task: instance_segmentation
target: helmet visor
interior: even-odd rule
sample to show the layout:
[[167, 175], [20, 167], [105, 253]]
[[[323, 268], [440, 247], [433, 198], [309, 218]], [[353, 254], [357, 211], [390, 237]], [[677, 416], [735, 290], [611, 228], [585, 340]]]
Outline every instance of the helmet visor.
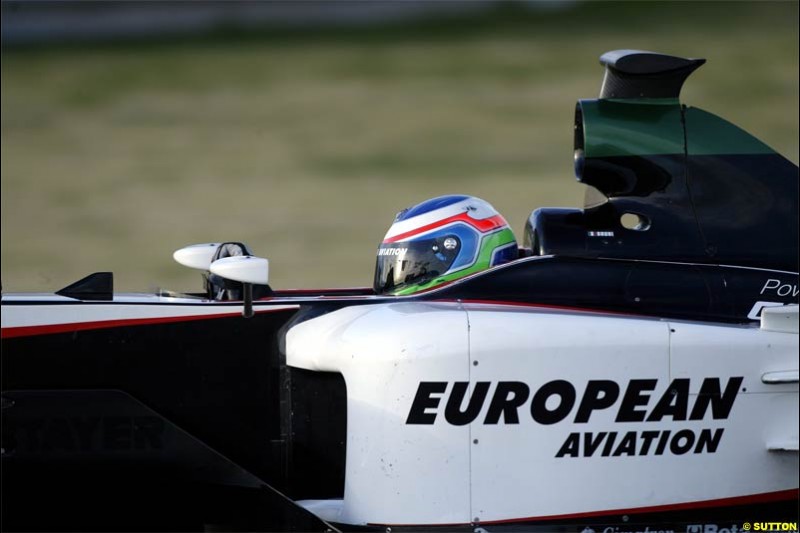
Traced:
[[378, 250], [374, 288], [378, 294], [393, 292], [412, 286], [424, 284], [446, 273], [455, 260], [461, 248], [460, 240], [455, 234], [431, 239], [382, 244]]

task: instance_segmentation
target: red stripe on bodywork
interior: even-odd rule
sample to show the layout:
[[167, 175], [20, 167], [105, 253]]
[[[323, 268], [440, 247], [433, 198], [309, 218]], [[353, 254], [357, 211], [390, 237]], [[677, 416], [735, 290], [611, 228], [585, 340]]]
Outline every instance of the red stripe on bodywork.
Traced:
[[[794, 500], [800, 498], [800, 492], [797, 488], [786, 490], [752, 495], [709, 500], [624, 509], [605, 510], [576, 513], [484, 521], [480, 521], [475, 525], [498, 525], [502, 524], [588, 518], [618, 515], [625, 515], [700, 509], [716, 507], [729, 507]], [[450, 527], [471, 525], [471, 523], [427, 524], [386, 524], [370, 523], [369, 526], [392, 527]]]
[[459, 221], [465, 222], [484, 233], [503, 226], [507, 224], [505, 220], [501, 215], [497, 215], [484, 219], [473, 219], [466, 213], [461, 213], [433, 223], [432, 223], [410, 231], [385, 239], [382, 243], [392, 243], [404, 240], [410, 237]]
[[[123, 319], [88, 322], [52, 324], [32, 326], [9, 327], [3, 328], [0, 334], [1, 339], [43, 335], [110, 328], [148, 325], [203, 320], [241, 316], [241, 310], [232, 312], [204, 315], [195, 315], [168, 317], [158, 317], [134, 319]], [[273, 309], [255, 310], [256, 314], [286, 310], [287, 309]]]
[[491, 524], [508, 523], [538, 520], [551, 520], [598, 517], [621, 514], [639, 514], [657, 512], [679, 511], [715, 507], [728, 507], [782, 501], [787, 501], [800, 498], [800, 492], [797, 488], [788, 490], [712, 500], [708, 500], [626, 509], [608, 510], [558, 515], [552, 515], [536, 517], [480, 522], [484, 524]]

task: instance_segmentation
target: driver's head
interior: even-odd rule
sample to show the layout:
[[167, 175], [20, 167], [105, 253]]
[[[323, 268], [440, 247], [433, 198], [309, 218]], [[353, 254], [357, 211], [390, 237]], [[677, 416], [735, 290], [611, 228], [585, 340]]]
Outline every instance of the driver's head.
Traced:
[[513, 233], [505, 219], [488, 202], [475, 197], [460, 195], [449, 195], [428, 200], [399, 212], [378, 250], [374, 287], [378, 294], [406, 295], [433, 288], [516, 258], [518, 253], [517, 244]]

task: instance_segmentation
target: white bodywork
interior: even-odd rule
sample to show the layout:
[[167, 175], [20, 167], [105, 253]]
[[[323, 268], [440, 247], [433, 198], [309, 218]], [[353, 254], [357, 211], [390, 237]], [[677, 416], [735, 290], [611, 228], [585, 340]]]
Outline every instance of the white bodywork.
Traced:
[[[294, 367], [343, 374], [347, 387], [347, 460], [344, 498], [335, 520], [351, 524], [446, 524], [573, 516], [601, 511], [644, 508], [778, 492], [798, 488], [798, 344], [796, 307], [765, 312], [764, 327], [721, 325], [548, 310], [533, 307], [452, 303], [403, 303], [349, 307], [296, 325], [287, 333], [287, 363]], [[446, 403], [458, 381], [470, 383], [461, 411], [480, 382], [491, 384], [479, 413], [470, 424], [454, 425], [445, 418]], [[518, 422], [505, 410], [495, 423], [486, 423], [490, 404], [501, 382], [522, 382], [531, 393], [518, 409]], [[565, 380], [577, 393], [569, 413], [552, 423], [539, 423], [530, 413], [537, 391], [547, 411], [558, 411], [560, 395], [547, 396], [543, 384]], [[608, 407], [591, 410], [586, 422], [575, 422], [589, 380], [611, 381], [619, 385], [619, 397]], [[698, 407], [699, 419], [674, 414], [674, 406], [684, 400], [691, 414], [707, 378], [735, 398], [727, 410], [713, 401]], [[616, 421], [632, 380], [657, 380], [652, 390], [634, 391], [627, 407], [648, 418], [663, 397], [671, 414], [641, 421]], [[421, 382], [446, 382], [446, 391], [423, 394], [424, 416], [436, 415], [432, 424], [408, 424], [409, 415]], [[688, 378], [687, 394], [671, 401], [670, 386]], [[603, 452], [612, 431], [617, 440]], [[598, 448], [588, 455], [587, 440]]]

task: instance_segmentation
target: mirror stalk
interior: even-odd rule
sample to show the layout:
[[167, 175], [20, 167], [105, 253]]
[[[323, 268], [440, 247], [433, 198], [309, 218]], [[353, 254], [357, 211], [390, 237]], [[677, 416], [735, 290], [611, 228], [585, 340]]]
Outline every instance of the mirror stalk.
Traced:
[[243, 283], [243, 293], [244, 305], [242, 314], [244, 318], [251, 318], [254, 316], [253, 303], [253, 285], [250, 283]]

